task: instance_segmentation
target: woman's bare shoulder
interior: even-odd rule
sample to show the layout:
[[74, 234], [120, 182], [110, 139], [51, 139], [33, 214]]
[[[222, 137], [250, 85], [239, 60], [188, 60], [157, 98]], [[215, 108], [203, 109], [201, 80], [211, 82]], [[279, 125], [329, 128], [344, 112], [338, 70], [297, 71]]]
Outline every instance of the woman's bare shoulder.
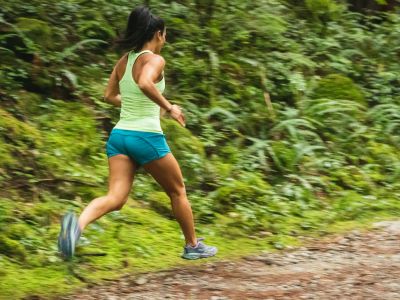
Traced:
[[147, 60], [146, 62], [154, 65], [163, 66], [161, 67], [165, 66], [165, 60], [161, 55], [153, 53], [149, 53], [147, 56]]

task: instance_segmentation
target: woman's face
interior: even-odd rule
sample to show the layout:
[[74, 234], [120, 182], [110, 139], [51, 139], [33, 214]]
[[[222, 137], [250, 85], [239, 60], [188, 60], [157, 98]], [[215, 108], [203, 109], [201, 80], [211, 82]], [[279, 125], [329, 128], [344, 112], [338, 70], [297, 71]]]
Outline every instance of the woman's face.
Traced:
[[165, 27], [163, 32], [159, 31], [158, 34], [159, 39], [158, 37], [159, 44], [158, 42], [158, 45], [160, 51], [166, 42], [166, 27]]

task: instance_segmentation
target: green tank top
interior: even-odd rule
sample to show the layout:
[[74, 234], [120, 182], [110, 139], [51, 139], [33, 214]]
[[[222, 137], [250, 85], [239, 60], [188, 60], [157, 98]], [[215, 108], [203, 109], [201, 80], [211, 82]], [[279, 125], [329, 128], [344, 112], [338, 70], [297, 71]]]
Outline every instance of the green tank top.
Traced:
[[[146, 96], [140, 89], [134, 80], [132, 74], [132, 68], [137, 58], [143, 53], [147, 52], [152, 53], [150, 50], [146, 50], [136, 53], [131, 50], [128, 54], [128, 60], [125, 72], [123, 76], [119, 82], [119, 86], [121, 98], [121, 104], [120, 119], [114, 128], [152, 132], [156, 132], [163, 133], [160, 122], [160, 106]], [[163, 94], [165, 87], [164, 71], [162, 80], [155, 84], [157, 89]]]

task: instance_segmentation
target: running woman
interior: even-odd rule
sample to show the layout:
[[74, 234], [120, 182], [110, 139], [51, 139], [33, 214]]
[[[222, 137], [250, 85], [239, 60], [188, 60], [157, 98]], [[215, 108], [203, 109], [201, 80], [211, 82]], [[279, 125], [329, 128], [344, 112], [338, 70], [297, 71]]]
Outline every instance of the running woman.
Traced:
[[185, 186], [180, 168], [167, 143], [160, 124], [160, 117], [167, 113], [181, 125], [185, 127], [185, 117], [180, 106], [170, 103], [162, 94], [165, 88], [164, 67], [166, 62], [160, 54], [166, 40], [166, 29], [164, 21], [160, 17], [153, 15], [147, 7], [141, 6], [136, 8], [130, 13], [124, 37], [119, 42], [125, 49], [129, 50], [116, 64], [109, 79], [104, 98], [108, 102], [121, 108], [120, 119], [111, 132], [106, 147], [109, 166], [109, 187], [107, 195], [95, 199], [86, 207], [78, 218], [71, 212], [64, 215], [61, 222], [61, 231], [58, 238], [58, 249], [64, 257], [69, 258], [73, 256], [79, 239], [86, 226], [109, 212], [121, 209], [127, 201], [137, 169], [141, 166], [159, 183], [170, 198], [174, 215], [180, 225], [186, 241], [183, 251], [182, 257], [186, 259], [196, 259], [214, 256], [217, 252], [217, 248], [204, 244], [201, 238], [196, 238], [193, 215], [190, 204], [187, 198]]

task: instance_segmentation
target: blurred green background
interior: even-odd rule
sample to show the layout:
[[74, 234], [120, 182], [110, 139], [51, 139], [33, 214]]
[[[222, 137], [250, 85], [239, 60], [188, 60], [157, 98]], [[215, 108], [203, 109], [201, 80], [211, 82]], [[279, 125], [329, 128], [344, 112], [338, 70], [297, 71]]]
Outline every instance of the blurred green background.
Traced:
[[[162, 126], [168, 142], [182, 169], [189, 198], [195, 214], [198, 234], [220, 248], [219, 259], [265, 249], [279, 249], [298, 244], [301, 235], [320, 235], [380, 218], [394, 218], [400, 216], [400, 12], [397, 1], [271, 0], [244, 1], [240, 0], [145, 1], [167, 24], [167, 43], [162, 53], [167, 62], [165, 73], [167, 82], [166, 97], [184, 108], [188, 125], [185, 129], [172, 119], [162, 119]], [[125, 29], [128, 14], [140, 1], [115, 0], [19, 1], [0, 1], [0, 298], [47, 297], [67, 293], [84, 284], [117, 277], [124, 273], [152, 271], [185, 263], [179, 257], [184, 241], [177, 224], [172, 217], [168, 197], [149, 175], [142, 170], [137, 173], [129, 202], [121, 211], [111, 213], [87, 227], [74, 262], [65, 263], [58, 257], [56, 244], [60, 217], [69, 209], [79, 213], [91, 199], [106, 193], [108, 171], [105, 142], [119, 115], [119, 110], [101, 101], [108, 77], [122, 53], [113, 48], [114, 39]]]

